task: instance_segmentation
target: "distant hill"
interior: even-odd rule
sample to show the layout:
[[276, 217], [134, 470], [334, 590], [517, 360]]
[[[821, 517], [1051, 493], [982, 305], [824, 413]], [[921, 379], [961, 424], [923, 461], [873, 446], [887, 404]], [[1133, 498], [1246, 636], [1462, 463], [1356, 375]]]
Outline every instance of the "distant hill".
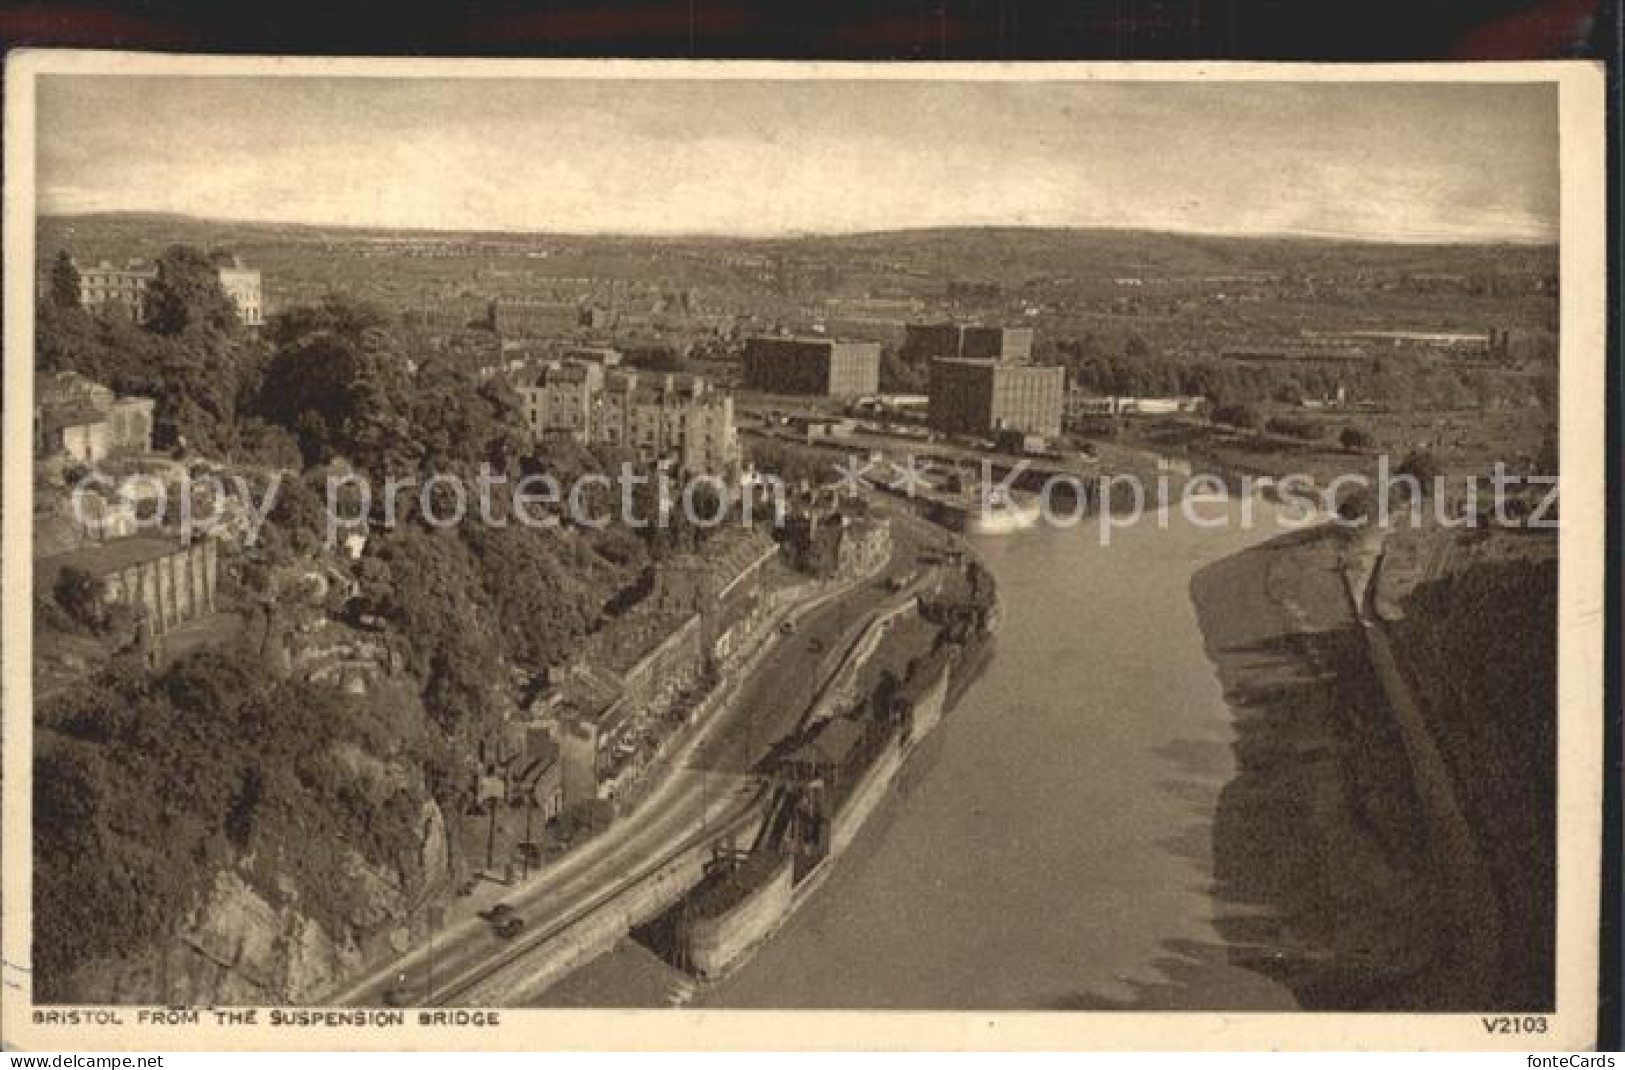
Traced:
[[714, 253], [724, 250], [795, 259], [885, 261], [907, 270], [937, 277], [1017, 282], [1035, 278], [1204, 277], [1282, 272], [1324, 274], [1367, 271], [1454, 274], [1556, 274], [1558, 249], [1552, 244], [1434, 244], [1384, 243], [1333, 239], [1226, 237], [1134, 230], [1066, 228], [960, 227], [777, 238], [683, 237], [620, 235], [593, 236], [497, 231], [439, 231], [200, 219], [178, 214], [123, 212], [39, 218], [39, 255], [42, 261], [63, 246], [95, 256], [149, 256], [176, 242], [243, 249], [290, 244], [357, 245], [402, 243], [488, 244], [512, 250], [526, 246], [567, 246], [576, 250], [623, 254], [639, 247]]
[[1487, 245], [1374, 243], [1332, 239], [1226, 237], [1136, 230], [985, 227], [911, 230], [804, 239], [803, 246], [870, 255], [886, 253], [950, 275], [964, 273], [966, 264], [980, 263], [989, 275], [1058, 276], [1190, 276], [1265, 273], [1282, 271], [1341, 272], [1365, 270], [1459, 273], [1556, 271], [1556, 246], [1504, 244]]

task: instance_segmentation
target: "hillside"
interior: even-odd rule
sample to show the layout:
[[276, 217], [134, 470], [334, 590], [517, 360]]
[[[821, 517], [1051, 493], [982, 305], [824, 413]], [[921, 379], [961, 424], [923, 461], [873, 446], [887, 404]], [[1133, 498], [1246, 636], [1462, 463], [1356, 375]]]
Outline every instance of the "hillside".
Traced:
[[902, 269], [943, 278], [978, 278], [1010, 285], [1037, 278], [1109, 278], [1144, 275], [1190, 277], [1256, 273], [1398, 272], [1544, 274], [1556, 271], [1557, 251], [1555, 245], [1379, 243], [1307, 238], [1245, 238], [1099, 228], [958, 227], [785, 238], [757, 238], [584, 235], [491, 231], [390, 230], [260, 222], [209, 220], [171, 214], [134, 212], [40, 217], [38, 255], [66, 244], [84, 248], [91, 254], [137, 249], [150, 256], [171, 242], [252, 249], [278, 245], [411, 242], [520, 248], [563, 247], [582, 255], [643, 257], [680, 252], [702, 255], [726, 252], [767, 257], [806, 257], [889, 262]]

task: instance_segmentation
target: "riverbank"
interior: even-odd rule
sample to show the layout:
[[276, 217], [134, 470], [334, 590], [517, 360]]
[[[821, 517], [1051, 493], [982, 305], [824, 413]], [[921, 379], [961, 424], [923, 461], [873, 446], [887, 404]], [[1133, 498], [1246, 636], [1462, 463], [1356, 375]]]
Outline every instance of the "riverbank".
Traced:
[[[773, 745], [753, 773], [776, 784], [763, 831], [747, 852], [729, 842], [706, 868], [706, 878], [666, 912], [632, 930], [635, 937], [662, 958], [713, 982], [737, 968], [818, 890], [848, 846], [901, 783], [917, 745], [930, 738], [946, 711], [949, 693], [960, 696], [985, 665], [998, 615], [993, 583], [979, 564], [967, 561], [961, 570], [912, 583], [897, 606], [875, 615], [841, 655], [843, 664], [812, 696], [794, 730]], [[534, 1005], [570, 1005], [624, 990], [635, 1004], [649, 1000], [648, 957], [626, 942], [526, 1000]], [[809, 762], [823, 761], [825, 729], [861, 736], [857, 744], [828, 766], [809, 773]], [[733, 886], [753, 874], [765, 876], [782, 871], [786, 894], [771, 908], [758, 906], [756, 882]], [[683, 973], [672, 974], [667, 1002], [686, 1002], [696, 988]], [[728, 897], [701, 909], [709, 890]], [[747, 922], [734, 924], [734, 906]]]
[[1251, 909], [1220, 922], [1232, 944], [1231, 960], [1289, 987], [1306, 1010], [1415, 1010], [1452, 1008], [1464, 964], [1441, 936], [1439, 894], [1403, 743], [1371, 666], [1339, 572], [1342, 544], [1339, 532], [1322, 528], [1286, 535], [1210, 565], [1192, 578], [1191, 593], [1208, 651], [1235, 717], [1237, 775], [1220, 797], [1214, 833], [1215, 878], [1222, 898]]
[[1260, 534], [1233, 525], [1220, 532], [1187, 524], [1176, 511], [1169, 526], [1135, 525], [1105, 547], [1086, 530], [1050, 528], [969, 542], [998, 585], [999, 650], [965, 691], [945, 728], [926, 741], [819, 894], [734, 976], [695, 995], [702, 1006], [923, 1009], [1293, 1009], [1292, 993], [1257, 973], [1231, 966], [1216, 915], [1230, 908], [1212, 895], [1211, 817], [1222, 789], [1233, 779], [1231, 714], [1204, 649], [1188, 587], [1194, 570], [1260, 541]]
[[[716, 993], [727, 990], [728, 980], [770, 944], [781, 928], [811, 909], [838, 910], [841, 883], [850, 879], [854, 872], [873, 860], [899, 807], [929, 776], [938, 756], [946, 726], [941, 724], [914, 741], [905, 754], [887, 760], [885, 768], [869, 770], [866, 797], [854, 812], [842, 814], [848, 840], [796, 892], [793, 904], [756, 945], [748, 950], [721, 975], [703, 982], [668, 962], [634, 936], [621, 940], [613, 950], [587, 963], [527, 1001], [528, 1005], [546, 1007], [635, 1007], [708, 1005]], [[947, 720], [953, 707], [986, 668], [992, 655], [993, 637], [989, 632], [968, 645], [954, 661], [940, 718]], [[653, 923], [669, 939], [673, 920]]]

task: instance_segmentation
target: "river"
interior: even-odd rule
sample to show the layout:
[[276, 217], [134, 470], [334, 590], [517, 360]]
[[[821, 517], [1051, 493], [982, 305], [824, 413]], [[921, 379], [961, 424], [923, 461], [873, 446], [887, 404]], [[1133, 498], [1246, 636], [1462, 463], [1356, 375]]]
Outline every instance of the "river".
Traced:
[[[1258, 502], [1258, 527], [1198, 528], [1175, 509], [1165, 529], [1152, 520], [1114, 532], [1104, 547], [1092, 517], [1074, 529], [1043, 528], [975, 543], [998, 582], [1004, 617], [994, 659], [908, 769], [899, 787], [816, 895], [734, 975], [697, 995], [699, 1005], [723, 1007], [825, 1007], [969, 1009], [1289, 1009], [1297, 1006], [1289, 989], [1232, 963], [1220, 922], [1259, 907], [1225, 902], [1215, 891], [1213, 829], [1220, 791], [1236, 776], [1232, 715], [1204, 646], [1189, 588], [1199, 568], [1279, 533], [1268, 506]], [[1207, 504], [1202, 512], [1220, 516], [1227, 506]]]

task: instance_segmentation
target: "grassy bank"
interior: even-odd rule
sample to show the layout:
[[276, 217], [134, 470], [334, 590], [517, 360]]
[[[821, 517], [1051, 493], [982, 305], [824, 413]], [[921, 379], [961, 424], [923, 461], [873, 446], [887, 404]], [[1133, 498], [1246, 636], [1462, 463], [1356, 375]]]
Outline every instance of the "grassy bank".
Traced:
[[[1238, 775], [1221, 796], [1215, 831], [1216, 876], [1223, 896], [1239, 906], [1227, 927], [1236, 961], [1287, 984], [1310, 1009], [1469, 1010], [1469, 928], [1478, 922], [1445, 910], [1443, 891], [1455, 862], [1428, 839], [1406, 752], [1339, 580], [1340, 536], [1326, 530], [1287, 535], [1199, 572], [1191, 588], [1208, 649], [1236, 715]], [[1452, 541], [1431, 559], [1452, 561], [1449, 570], [1394, 595], [1405, 614], [1389, 626], [1403, 671], [1410, 680], [1495, 887], [1505, 934], [1486, 989], [1497, 1009], [1538, 1010], [1551, 1000], [1555, 685], [1555, 561], [1524, 548], [1511, 559], [1488, 544], [1527, 536], [1433, 533], [1423, 538]], [[1507, 628], [1504, 616], [1518, 606], [1519, 627]]]
[[1427, 855], [1401, 741], [1392, 724], [1336, 573], [1339, 546], [1332, 532], [1290, 534], [1210, 566], [1194, 577], [1192, 591], [1205, 641], [1235, 715], [1237, 776], [1222, 792], [1215, 820], [1215, 877], [1219, 896], [1233, 907], [1217, 924], [1229, 939], [1231, 961], [1287, 985], [1307, 1009], [1392, 1010], [1443, 1008], [1450, 1000], [1451, 949], [1429, 920], [1436, 916]]

